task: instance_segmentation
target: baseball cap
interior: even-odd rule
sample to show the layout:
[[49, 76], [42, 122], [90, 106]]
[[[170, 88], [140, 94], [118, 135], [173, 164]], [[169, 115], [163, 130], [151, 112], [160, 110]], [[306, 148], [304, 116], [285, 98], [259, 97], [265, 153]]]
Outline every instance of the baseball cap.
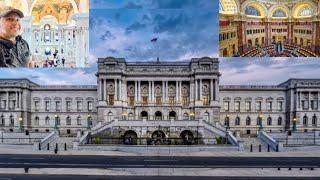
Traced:
[[14, 13], [18, 14], [19, 17], [22, 18], [24, 17], [23, 11], [22, 13], [21, 11], [10, 6], [6, 6], [1, 8], [0, 9], [0, 17], [5, 17], [12, 13]]

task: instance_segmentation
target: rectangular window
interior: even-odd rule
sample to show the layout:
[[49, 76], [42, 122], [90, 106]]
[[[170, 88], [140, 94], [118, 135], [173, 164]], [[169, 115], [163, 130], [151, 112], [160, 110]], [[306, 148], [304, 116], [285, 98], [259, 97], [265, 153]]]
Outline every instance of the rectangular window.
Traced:
[[235, 104], [235, 111], [239, 112], [240, 110], [240, 101], [236, 101]]
[[61, 102], [60, 101], [56, 101], [56, 111], [61, 111]]
[[71, 111], [71, 101], [66, 101], [66, 111], [69, 112]]
[[162, 98], [160, 97], [156, 97], [156, 105], [161, 105], [162, 103]]
[[246, 101], [246, 111], [251, 111], [251, 102], [250, 101]]
[[174, 105], [175, 103], [175, 97], [169, 97], [169, 105]]
[[267, 103], [267, 111], [272, 111], [272, 102], [270, 101], [268, 102]]
[[134, 97], [129, 97], [129, 104], [128, 105], [130, 106], [134, 106], [135, 100], [134, 102]]
[[77, 101], [77, 110], [78, 112], [82, 111], [82, 101]]
[[147, 106], [148, 104], [148, 98], [149, 97], [145, 96], [143, 97], [142, 98], [142, 105]]
[[224, 109], [225, 111], [229, 111], [229, 101], [224, 101]]
[[50, 125], [50, 119], [47, 117], [45, 120], [45, 125]]
[[10, 101], [9, 105], [9, 109], [13, 110], [15, 107], [15, 100], [10, 100], [9, 103]]
[[203, 99], [203, 105], [209, 105], [209, 96], [204, 96]]
[[108, 105], [112, 105], [110, 106], [114, 105], [114, 95], [109, 95], [109, 99], [108, 97], [109, 100]]
[[50, 101], [45, 101], [45, 111], [50, 111]]
[[6, 100], [2, 100], [1, 103], [1, 109], [6, 109]]
[[317, 103], [316, 102], [318, 101], [314, 100], [311, 100], [310, 104], [311, 102], [311, 109], [313, 110], [317, 110]]
[[188, 97], [183, 97], [182, 100], [182, 105], [185, 106], [189, 106], [189, 101]]
[[88, 111], [91, 111], [89, 112], [93, 111], [93, 102], [92, 101], [88, 101]]
[[257, 111], [261, 111], [262, 110], [261, 106], [262, 108], [261, 103], [261, 101], [257, 101], [256, 104], [256, 109]]
[[283, 111], [283, 103], [284, 102], [280, 101], [278, 103], [278, 109], [279, 111]]
[[34, 105], [35, 111], [39, 111], [39, 101], [34, 101]]

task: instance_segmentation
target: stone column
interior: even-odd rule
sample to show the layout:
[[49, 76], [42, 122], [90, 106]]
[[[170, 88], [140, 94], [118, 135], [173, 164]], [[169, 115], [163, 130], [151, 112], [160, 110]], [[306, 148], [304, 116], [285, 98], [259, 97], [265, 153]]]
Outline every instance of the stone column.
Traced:
[[311, 95], [310, 97], [311, 93], [310, 90], [309, 92], [308, 90], [308, 109], [311, 110]]
[[[17, 93], [17, 102], [16, 103], [18, 108], [20, 108], [20, 103], [19, 105], [20, 101], [20, 96], [19, 98], [20, 94], [18, 90], [16, 93]], [[0, 103], [1, 103], [1, 102], [0, 101]]]
[[189, 95], [190, 101], [193, 100], [194, 100], [194, 83], [190, 81], [189, 86]]
[[6, 94], [7, 94], [6, 108], [7, 111], [9, 108], [9, 92], [8, 90]]
[[213, 94], [213, 79], [211, 79], [210, 82], [210, 101], [214, 101]]
[[125, 80], [123, 80], [122, 88], [123, 90], [122, 96], [124, 97], [120, 97], [121, 99], [122, 100], [126, 102], [128, 102], [128, 97], [127, 93], [128, 95], [127, 90], [127, 81]]
[[135, 83], [135, 104], [138, 100], [138, 84], [136, 80]]
[[198, 79], [196, 79], [195, 82], [195, 89], [194, 87], [195, 91], [195, 101], [199, 100], [198, 99]]
[[162, 81], [162, 100], [163, 102], [162, 103], [166, 102], [165, 101], [165, 83], [166, 82]]
[[176, 89], [175, 87], [176, 93], [176, 104], [178, 101], [178, 95], [179, 97], [178, 93], [178, 89], [179, 83], [180, 82], [176, 81]]
[[19, 100], [20, 101], [19, 104], [21, 110], [23, 107], [22, 101], [23, 95], [22, 97], [22, 92], [21, 90], [19, 97], [20, 97]]
[[141, 81], [138, 81], [138, 102], [141, 102]]
[[114, 90], [115, 94], [115, 101], [119, 100], [118, 99], [118, 86], [117, 82], [118, 84], [118, 79], [114, 79], [115, 87], [114, 85], [115, 89], [115, 92]]
[[298, 91], [298, 107], [299, 111], [301, 107], [301, 93], [302, 92]]
[[152, 97], [151, 91], [152, 93], [151, 81], [148, 81], [148, 98], [149, 100], [148, 99], [149, 103], [152, 101], [151, 95]]
[[182, 100], [182, 81], [180, 81], [179, 86], [179, 102], [183, 101]]
[[101, 79], [98, 79], [98, 89], [97, 87], [98, 91], [98, 101], [101, 101], [102, 100], [102, 96], [101, 92], [103, 91], [101, 91], [102, 87], [101, 89], [102, 84], [101, 83]]
[[15, 101], [15, 105], [14, 109], [17, 109], [18, 107], [18, 92], [16, 90], [15, 94], [16, 96]]
[[201, 102], [203, 99], [203, 95], [202, 88], [203, 90], [202, 86], [203, 87], [202, 81], [204, 80], [200, 79], [200, 85], [199, 89], [200, 93], [200, 98]]
[[122, 80], [120, 77], [119, 82], [118, 90], [119, 94], [118, 97], [119, 95], [118, 100], [121, 101], [123, 100], [122, 95], [122, 89], [123, 91], [122, 84]]
[[154, 87], [155, 82], [153, 80], [152, 83], [152, 93], [151, 91], [152, 95], [152, 102], [156, 103], [155, 102], [155, 85]]
[[318, 93], [318, 97], [317, 101], [318, 99], [317, 104], [317, 109], [320, 110], [320, 106], [319, 108], [320, 104], [320, 90]]
[[165, 89], [166, 93], [165, 94], [165, 99], [167, 103], [168, 101], [168, 81], [166, 81]]
[[108, 102], [107, 93], [107, 87], [106, 83], [107, 85], [107, 80], [105, 79], [102, 80], [103, 84], [103, 91], [102, 89], [103, 93], [103, 101], [104, 101]]
[[219, 93], [219, 88], [218, 79], [216, 79], [215, 82], [215, 100], [218, 101]]

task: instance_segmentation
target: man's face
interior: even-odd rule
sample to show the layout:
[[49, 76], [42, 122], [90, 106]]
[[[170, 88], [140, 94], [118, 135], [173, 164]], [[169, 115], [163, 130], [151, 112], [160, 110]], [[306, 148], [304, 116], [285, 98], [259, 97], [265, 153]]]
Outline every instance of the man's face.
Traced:
[[0, 35], [1, 35], [6, 38], [11, 39], [9, 38], [13, 38], [20, 34], [21, 29], [21, 25], [20, 18], [16, 13], [12, 13], [5, 17], [1, 17], [0, 20]]

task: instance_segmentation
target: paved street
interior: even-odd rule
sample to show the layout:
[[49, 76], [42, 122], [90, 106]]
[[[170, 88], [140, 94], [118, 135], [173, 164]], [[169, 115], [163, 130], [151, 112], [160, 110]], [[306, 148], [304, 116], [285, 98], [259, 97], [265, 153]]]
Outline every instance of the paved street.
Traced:
[[[297, 179], [301, 180], [303, 178], [299, 177], [266, 177], [211, 177], [213, 176], [207, 177], [202, 177], [196, 176], [192, 177], [178, 176], [171, 177], [173, 176], [147, 176], [149, 177], [143, 176], [90, 176], [80, 176], [72, 175], [74, 176], [66, 175], [53, 175], [55, 176], [49, 175], [0, 175], [0, 180], [23, 180], [40, 180], [47, 179], [45, 180], [66, 179], [88, 180], [106, 179], [111, 180], [213, 180], [211, 179], [220, 180], [263, 180], [293, 180]], [[316, 180], [319, 178], [313, 177], [303, 177], [304, 180]]]
[[17, 155], [3, 154], [0, 157], [0, 168], [22, 168], [26, 167], [33, 168], [209, 168], [252, 168], [252, 167], [256, 168], [260, 167], [264, 168], [271, 167], [305, 167], [320, 168], [320, 157], [190, 157], [158, 156], [99, 156], [85, 155], [81, 156], [67, 155], [25, 155], [21, 154]]

